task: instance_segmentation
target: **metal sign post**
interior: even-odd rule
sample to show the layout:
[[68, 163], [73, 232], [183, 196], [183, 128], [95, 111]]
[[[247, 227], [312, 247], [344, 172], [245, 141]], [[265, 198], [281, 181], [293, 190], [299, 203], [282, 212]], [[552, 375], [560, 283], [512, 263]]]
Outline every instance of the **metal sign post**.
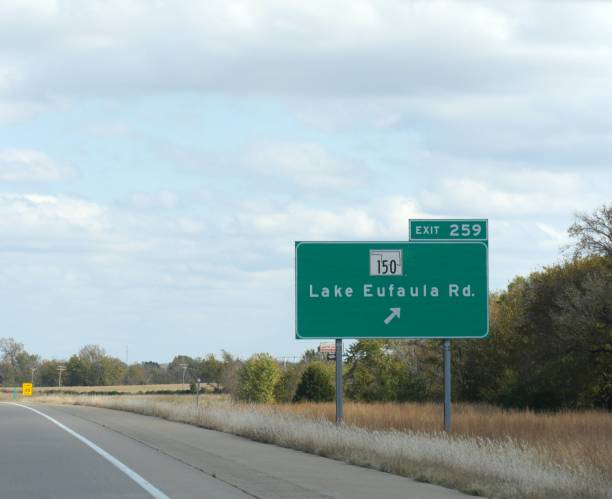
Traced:
[[336, 424], [338, 425], [342, 423], [343, 419], [343, 351], [343, 343], [342, 339], [336, 339]]
[[449, 339], [445, 339], [443, 343], [444, 374], [444, 431], [449, 432], [451, 428], [451, 345]]

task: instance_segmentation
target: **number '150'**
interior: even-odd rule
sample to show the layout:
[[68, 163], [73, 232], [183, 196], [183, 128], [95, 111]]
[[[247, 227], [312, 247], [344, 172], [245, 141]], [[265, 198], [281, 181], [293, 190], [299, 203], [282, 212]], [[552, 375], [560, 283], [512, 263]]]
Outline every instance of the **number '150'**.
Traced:
[[393, 260], [386, 260], [382, 259], [377, 261], [378, 269], [378, 273], [383, 275], [386, 274], [397, 274], [397, 262]]

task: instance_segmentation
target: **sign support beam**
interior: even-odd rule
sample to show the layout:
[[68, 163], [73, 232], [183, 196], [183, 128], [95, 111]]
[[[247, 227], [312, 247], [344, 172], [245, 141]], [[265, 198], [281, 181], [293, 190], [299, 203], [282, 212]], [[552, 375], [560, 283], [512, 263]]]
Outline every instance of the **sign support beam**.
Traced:
[[451, 344], [450, 339], [445, 339], [443, 343], [444, 376], [444, 432], [450, 432], [451, 426]]
[[342, 339], [336, 339], [336, 413], [336, 424], [339, 425], [343, 423], [343, 343]]

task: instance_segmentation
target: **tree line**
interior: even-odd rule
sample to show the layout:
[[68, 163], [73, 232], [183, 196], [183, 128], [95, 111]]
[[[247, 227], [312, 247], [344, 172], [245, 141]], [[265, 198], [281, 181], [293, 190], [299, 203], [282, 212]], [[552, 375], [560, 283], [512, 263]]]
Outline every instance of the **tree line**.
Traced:
[[[569, 408], [612, 407], [612, 205], [603, 206], [590, 215], [579, 215], [568, 230], [573, 242], [567, 248], [562, 262], [513, 280], [506, 290], [490, 294], [490, 335], [484, 340], [453, 340], [452, 345], [452, 379], [454, 400], [545, 410]], [[198, 378], [216, 390], [230, 393], [237, 399], [255, 402], [329, 401], [334, 399], [334, 364], [315, 351], [308, 350], [298, 362], [279, 362], [267, 353], [259, 353], [246, 360], [239, 359], [224, 351], [219, 359], [210, 354], [203, 357], [177, 356], [167, 365], [150, 362], [126, 364], [95, 345], [87, 345], [66, 361], [44, 360], [27, 352], [19, 342], [9, 338], [0, 340], [0, 383], [7, 386], [29, 380], [34, 372], [36, 383], [45, 386], [57, 385], [59, 364], [65, 367], [63, 385], [99, 385], [180, 383], [183, 375], [191, 385]], [[443, 391], [441, 341], [360, 340], [350, 345], [343, 361], [346, 398], [359, 401], [412, 401], [441, 400]]]
[[187, 386], [199, 377], [220, 391], [222, 386], [233, 386], [233, 379], [237, 377], [237, 370], [243, 362], [224, 351], [220, 360], [211, 354], [201, 358], [195, 358], [185, 355], [178, 355], [171, 362], [164, 364], [152, 361], [136, 362], [129, 365], [117, 358], [107, 354], [103, 347], [96, 345], [86, 345], [67, 359], [46, 360], [26, 351], [23, 344], [12, 338], [0, 338], [0, 386], [14, 386], [31, 381], [38, 386], [58, 386], [60, 381], [59, 368], [62, 368], [61, 379], [61, 386], [105, 386], [129, 384], [134, 385], [169, 384], [183, 383], [183, 378]]

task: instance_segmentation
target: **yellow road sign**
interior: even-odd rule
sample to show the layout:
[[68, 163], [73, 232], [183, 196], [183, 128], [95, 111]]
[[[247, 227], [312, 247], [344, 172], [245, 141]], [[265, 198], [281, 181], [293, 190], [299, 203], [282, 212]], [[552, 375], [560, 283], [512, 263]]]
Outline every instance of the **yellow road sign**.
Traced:
[[22, 395], [25, 396], [30, 396], [31, 398], [33, 391], [33, 387], [32, 383], [23, 383], [22, 386]]

